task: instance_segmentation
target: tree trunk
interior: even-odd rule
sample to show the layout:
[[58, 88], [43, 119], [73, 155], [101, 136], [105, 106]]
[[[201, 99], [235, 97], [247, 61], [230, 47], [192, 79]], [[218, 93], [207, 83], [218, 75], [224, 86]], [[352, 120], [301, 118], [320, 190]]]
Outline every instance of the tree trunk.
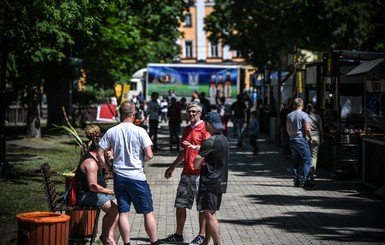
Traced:
[[33, 82], [29, 84], [28, 89], [28, 99], [27, 97], [28, 103], [27, 124], [27, 137], [30, 138], [41, 138], [41, 132], [40, 115], [39, 111], [40, 93], [37, 86], [35, 82]]
[[52, 124], [61, 125], [66, 124], [62, 110], [63, 105], [68, 113], [68, 96], [69, 80], [69, 76], [70, 72], [65, 72], [66, 70], [65, 68], [58, 66], [53, 66], [49, 70], [47, 76], [46, 85], [47, 105], [48, 109], [48, 113], [47, 126], [51, 128]]

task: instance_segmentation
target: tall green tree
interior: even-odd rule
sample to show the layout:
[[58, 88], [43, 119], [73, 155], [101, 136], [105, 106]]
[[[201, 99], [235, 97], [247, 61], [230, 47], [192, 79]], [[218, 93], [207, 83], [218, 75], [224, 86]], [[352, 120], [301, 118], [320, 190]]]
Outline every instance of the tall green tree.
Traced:
[[[28, 137], [40, 137], [40, 123], [37, 107], [39, 102], [40, 88], [43, 83], [47, 94], [48, 110], [48, 124], [62, 124], [64, 120], [62, 110], [63, 105], [68, 111], [70, 102], [69, 92], [76, 75], [76, 68], [69, 65], [69, 60], [74, 57], [82, 59], [90, 83], [100, 88], [107, 87], [111, 88], [115, 82], [128, 80], [129, 75], [139, 68], [144, 67], [146, 63], [171, 60], [180, 51], [175, 41], [179, 34], [177, 28], [185, 6], [184, 1], [174, 0], [157, 1], [129, 0], [91, 1], [85, 0], [41, 0], [31, 1], [16, 0], [11, 3], [5, 0], [0, 0], [0, 22], [2, 46], [2, 56], [9, 53], [2, 64], [7, 64], [7, 72], [6, 79], [8, 83], [22, 87], [27, 87], [29, 96], [26, 104], [29, 106], [28, 123]], [[3, 51], [3, 47], [10, 47], [14, 43], [13, 48]]]
[[156, 0], [152, 1], [131, 1], [116, 3], [109, 3], [108, 7], [100, 17], [100, 21], [93, 30], [93, 34], [88, 38], [79, 38], [75, 48], [78, 56], [82, 57], [87, 73], [87, 82], [99, 87], [113, 88], [114, 83], [127, 82], [130, 76], [137, 70], [144, 67], [150, 62], [171, 61], [175, 55], [180, 54], [180, 47], [176, 44], [176, 40], [179, 36], [178, 26], [180, 21], [183, 17], [183, 10], [187, 8], [183, 1], [171, 0]]
[[239, 1], [225, 0], [217, 0], [214, 8], [214, 12], [205, 19], [206, 31], [210, 32], [213, 40], [221, 39], [224, 44], [230, 45], [231, 49], [240, 51], [243, 57], [256, 66], [262, 67], [269, 63], [276, 66], [281, 49], [290, 49], [297, 47], [318, 51], [333, 49], [384, 51], [384, 2], [373, 0], [368, 1], [360, 0], [326, 0], [318, 1], [296, 0], [283, 1], [277, 0], [268, 1], [256, 0], [243, 0]]
[[70, 46], [74, 44], [74, 40], [71, 33], [76, 31], [80, 32], [89, 33], [96, 19], [87, 15], [87, 11], [91, 8], [104, 9], [103, 1], [99, 1], [94, 5], [86, 0], [76, 0], [50, 1], [46, 0], [26, 1], [18, 0], [10, 2], [3, 0], [1, 3], [2, 9], [0, 13], [2, 17], [0, 23], [2, 36], [2, 40], [7, 40], [10, 44], [14, 43], [18, 44], [13, 46], [4, 42], [1, 44], [11, 48], [4, 51], [10, 54], [10, 59], [2, 62], [9, 65], [8, 61], [12, 60], [14, 66], [7, 66], [7, 81], [12, 84], [15, 90], [18, 90], [16, 80], [19, 81], [19, 86], [25, 87], [27, 91], [28, 119], [27, 125], [28, 137], [40, 137], [40, 121], [38, 108], [40, 93], [40, 87], [44, 81], [47, 91], [47, 97], [49, 105], [49, 121], [53, 122], [57, 122], [63, 118], [59, 108], [67, 98], [63, 91], [68, 91], [66, 88], [68, 76], [68, 67], [67, 63]]

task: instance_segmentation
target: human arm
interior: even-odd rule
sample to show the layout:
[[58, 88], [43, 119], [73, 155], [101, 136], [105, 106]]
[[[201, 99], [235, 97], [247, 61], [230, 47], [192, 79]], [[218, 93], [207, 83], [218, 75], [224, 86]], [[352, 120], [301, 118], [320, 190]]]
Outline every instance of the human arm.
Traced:
[[85, 173], [87, 178], [88, 187], [91, 192], [102, 193], [107, 194], [114, 195], [114, 191], [110, 189], [104, 187], [98, 184], [97, 180], [98, 178], [98, 166], [97, 162], [93, 159], [91, 158], [87, 158], [81, 165], [81, 171]]
[[189, 142], [185, 140], [185, 141], [182, 142], [182, 144], [189, 148], [191, 148], [195, 150], [199, 150], [200, 149], [200, 145], [194, 145]]
[[310, 122], [306, 122], [304, 125], [305, 129], [305, 132], [308, 137], [309, 141], [309, 143], [312, 143], [311, 127], [311, 126]]
[[173, 162], [169, 168], [167, 168], [164, 175], [167, 179], [171, 177], [173, 172], [178, 165], [184, 160], [184, 150], [181, 150], [179, 153], [179, 154], [175, 161]]
[[143, 151], [144, 151], [144, 156], [143, 161], [146, 162], [152, 159], [153, 157], [152, 145], [148, 145], [150, 146], [145, 147]]
[[289, 136], [291, 135], [291, 126], [289, 122], [287, 120], [286, 125], [286, 130]]
[[204, 166], [206, 164], [204, 160], [206, 159], [198, 154], [195, 158], [194, 161], [194, 169], [197, 170], [201, 168], [201, 166]]
[[[97, 157], [101, 165], [104, 168], [109, 171], [110, 171], [112, 167], [110, 163], [112, 163], [112, 161], [106, 161], [106, 157], [104, 156], [108, 155], [110, 157], [112, 153], [112, 151], [106, 151], [102, 148], [100, 147], [98, 148]], [[112, 157], [113, 159], [113, 156]]]
[[322, 144], [324, 140], [323, 137], [323, 128], [322, 121], [320, 121], [319, 124], [319, 130], [320, 140], [320, 144]]

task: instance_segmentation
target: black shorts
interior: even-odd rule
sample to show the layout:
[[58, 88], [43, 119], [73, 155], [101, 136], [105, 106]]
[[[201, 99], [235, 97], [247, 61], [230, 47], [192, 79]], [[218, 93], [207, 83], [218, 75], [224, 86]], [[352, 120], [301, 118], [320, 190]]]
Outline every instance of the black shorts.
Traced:
[[198, 194], [197, 203], [197, 209], [198, 211], [209, 210], [214, 211], [218, 211], [220, 207], [222, 199], [222, 193], [215, 193], [204, 191], [199, 190]]

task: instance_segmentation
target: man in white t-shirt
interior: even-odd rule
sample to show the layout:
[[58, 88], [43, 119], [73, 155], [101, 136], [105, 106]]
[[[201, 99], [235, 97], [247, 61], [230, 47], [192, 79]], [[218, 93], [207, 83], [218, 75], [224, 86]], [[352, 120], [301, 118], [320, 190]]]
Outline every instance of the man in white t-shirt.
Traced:
[[114, 154], [113, 166], [114, 178], [114, 189], [115, 195], [118, 201], [119, 217], [119, 226], [124, 244], [130, 244], [130, 230], [129, 215], [131, 203], [134, 205], [136, 212], [144, 215], [144, 220], [145, 229], [149, 237], [151, 244], [159, 244], [157, 233], [156, 221], [153, 212], [153, 207], [152, 194], [144, 172], [144, 162], [148, 161], [153, 158], [152, 146], [152, 142], [146, 131], [142, 128], [133, 124], [135, 117], [136, 110], [134, 102], [126, 101], [120, 107], [121, 123], [109, 129], [105, 134], [99, 143], [98, 155], [103, 165], [105, 165], [104, 156], [104, 152], [112, 147]]

